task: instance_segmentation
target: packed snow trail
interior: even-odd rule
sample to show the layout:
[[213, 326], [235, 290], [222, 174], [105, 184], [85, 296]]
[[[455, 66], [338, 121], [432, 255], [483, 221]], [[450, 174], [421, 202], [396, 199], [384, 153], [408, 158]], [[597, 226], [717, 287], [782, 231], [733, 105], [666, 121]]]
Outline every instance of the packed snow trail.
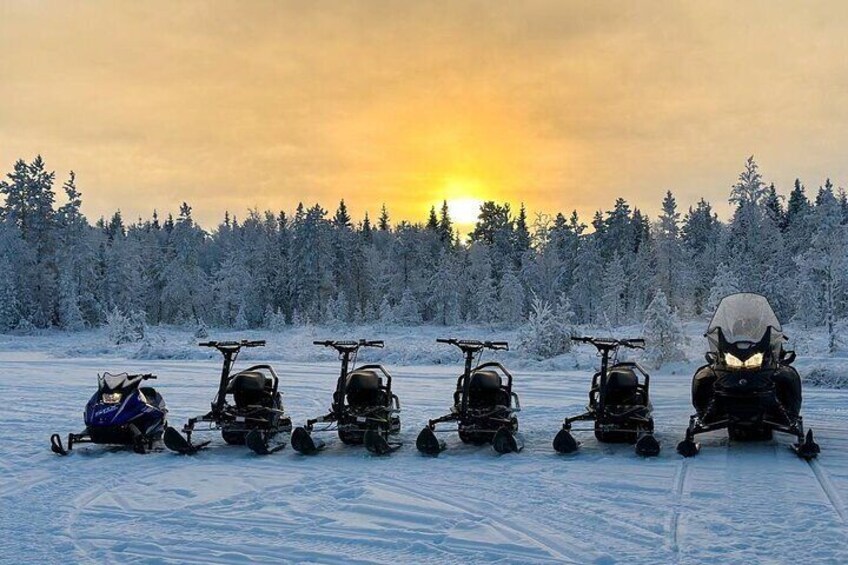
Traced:
[[[215, 435], [210, 449], [190, 458], [163, 451], [141, 456], [122, 450], [82, 444], [66, 459], [49, 452], [48, 435], [81, 430], [83, 405], [94, 390], [96, 373], [105, 370], [154, 371], [175, 425], [208, 409], [220, 367], [216, 360], [150, 361], [111, 359], [53, 359], [36, 353], [0, 355], [0, 392], [4, 440], [0, 445], [0, 562], [168, 562], [209, 563], [276, 562], [359, 563], [573, 563], [848, 562], [848, 530], [844, 518], [848, 487], [848, 391], [805, 390], [805, 421], [815, 432], [824, 452], [812, 466], [791, 454], [788, 437], [761, 444], [729, 444], [723, 433], [701, 435], [702, 454], [686, 461], [674, 452], [691, 412], [689, 400], [690, 370], [652, 375], [652, 393], [662, 455], [653, 459], [640, 459], [629, 445], [599, 445], [590, 431], [576, 433], [584, 445], [576, 455], [555, 455], [550, 444], [564, 417], [584, 409], [590, 368], [561, 373], [513, 370], [523, 409], [518, 418], [527, 444], [523, 453], [499, 456], [489, 447], [469, 447], [447, 433], [448, 450], [436, 458], [420, 456], [414, 448], [415, 437], [427, 419], [443, 413], [449, 406], [458, 369], [454, 366], [390, 366], [403, 407], [402, 449], [386, 458], [371, 457], [364, 449], [342, 446], [335, 435], [325, 434], [330, 446], [316, 457], [299, 456], [289, 449], [261, 458], [242, 448], [227, 446]], [[331, 360], [317, 364], [275, 362], [287, 410], [297, 425], [328, 407], [338, 368]], [[261, 351], [248, 358], [262, 360]]]

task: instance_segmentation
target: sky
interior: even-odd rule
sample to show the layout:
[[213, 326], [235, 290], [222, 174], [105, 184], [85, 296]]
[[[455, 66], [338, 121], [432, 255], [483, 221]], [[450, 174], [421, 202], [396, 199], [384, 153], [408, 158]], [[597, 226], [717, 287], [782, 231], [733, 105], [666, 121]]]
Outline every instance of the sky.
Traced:
[[41, 154], [61, 182], [73, 168], [90, 218], [121, 209], [126, 219], [177, 210], [181, 201], [189, 201], [201, 222], [214, 227], [226, 209], [241, 216], [250, 208], [292, 211], [298, 202], [319, 203], [332, 211], [343, 197], [356, 218], [386, 202], [393, 219], [424, 220], [431, 205], [447, 199], [462, 222], [472, 221], [476, 201], [491, 199], [526, 205], [531, 215], [576, 209], [588, 220], [595, 209], [609, 209], [618, 195], [654, 215], [666, 190], [672, 190], [684, 208], [704, 196], [726, 215], [728, 193], [749, 154], [754, 154], [766, 178], [787, 193], [796, 177], [815, 189], [829, 176], [838, 185], [848, 184], [848, 7], [846, 2], [461, 2], [170, 2], [1, 0], [0, 5], [0, 171], [9, 172], [15, 160]]

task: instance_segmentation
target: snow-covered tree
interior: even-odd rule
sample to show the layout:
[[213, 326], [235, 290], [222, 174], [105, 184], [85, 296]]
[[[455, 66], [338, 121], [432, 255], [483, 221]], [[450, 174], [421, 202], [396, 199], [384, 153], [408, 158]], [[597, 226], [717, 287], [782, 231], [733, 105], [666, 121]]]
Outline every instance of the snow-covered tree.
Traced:
[[497, 307], [499, 320], [504, 324], [515, 325], [520, 324], [524, 317], [524, 291], [519, 280], [514, 271], [510, 268], [505, 271], [499, 286]]
[[713, 313], [722, 299], [728, 295], [740, 292], [740, 288], [737, 276], [727, 263], [724, 262], [719, 265], [711, 282], [710, 292], [707, 306], [708, 312]]
[[643, 334], [646, 341], [646, 358], [649, 364], [655, 368], [659, 368], [665, 363], [683, 360], [684, 356], [683, 348], [685, 343], [685, 335], [680, 321], [676, 313], [669, 304], [665, 295], [662, 290], [658, 290], [645, 312], [643, 324]]

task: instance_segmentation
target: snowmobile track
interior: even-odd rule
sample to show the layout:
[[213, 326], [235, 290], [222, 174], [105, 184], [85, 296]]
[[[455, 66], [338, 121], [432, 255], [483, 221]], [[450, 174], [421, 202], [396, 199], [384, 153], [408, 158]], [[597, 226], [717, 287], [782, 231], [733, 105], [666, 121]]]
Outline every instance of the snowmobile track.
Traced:
[[[594, 561], [596, 557], [590, 554], [572, 555], [566, 555], [561, 552], [562, 543], [551, 539], [546, 540], [547, 536], [540, 536], [538, 532], [534, 532], [527, 528], [522, 528], [498, 519], [490, 515], [484, 518], [502, 529], [516, 533], [557, 559], [563, 561], [582, 563]], [[479, 516], [479, 509], [475, 509], [470, 505], [457, 503], [456, 499], [434, 495], [432, 491], [425, 492], [411, 487], [408, 483], [389, 480], [382, 483], [390, 484], [401, 492], [409, 492], [426, 499], [431, 499], [456, 509], [464, 513]]]
[[674, 482], [674, 499], [671, 517], [669, 527], [669, 542], [670, 548], [675, 554], [679, 554], [679, 545], [678, 534], [681, 509], [683, 502], [683, 497], [690, 460], [685, 457], [681, 462], [676, 474]]
[[833, 483], [828, 472], [824, 468], [816, 459], [806, 461], [811, 468], [821, 488], [843, 525], [848, 524], [848, 510], [837, 489]]

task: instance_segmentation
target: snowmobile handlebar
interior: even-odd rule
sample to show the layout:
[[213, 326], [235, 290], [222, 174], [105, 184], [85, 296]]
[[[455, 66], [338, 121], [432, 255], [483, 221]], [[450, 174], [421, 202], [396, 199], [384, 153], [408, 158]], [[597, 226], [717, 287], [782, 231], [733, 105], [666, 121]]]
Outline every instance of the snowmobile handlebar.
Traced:
[[643, 338], [624, 339], [620, 340], [611, 338], [603, 338], [576, 336], [572, 336], [571, 340], [576, 342], [593, 344], [597, 349], [614, 349], [620, 346], [635, 349], [644, 349], [646, 344]]
[[479, 351], [480, 349], [503, 350], [509, 351], [509, 344], [505, 341], [491, 341], [469, 340], [464, 340], [452, 338], [437, 338], [435, 342], [448, 344], [456, 346], [463, 350]]
[[384, 340], [369, 340], [361, 339], [357, 341], [353, 340], [348, 341], [342, 340], [321, 340], [313, 341], [313, 345], [331, 347], [341, 352], [344, 351], [354, 351], [362, 347], [369, 347], [384, 348]]
[[219, 349], [226, 348], [259, 347], [266, 345], [266, 340], [241, 340], [239, 341], [212, 341], [202, 342], [197, 345], [203, 347], [211, 347]]

